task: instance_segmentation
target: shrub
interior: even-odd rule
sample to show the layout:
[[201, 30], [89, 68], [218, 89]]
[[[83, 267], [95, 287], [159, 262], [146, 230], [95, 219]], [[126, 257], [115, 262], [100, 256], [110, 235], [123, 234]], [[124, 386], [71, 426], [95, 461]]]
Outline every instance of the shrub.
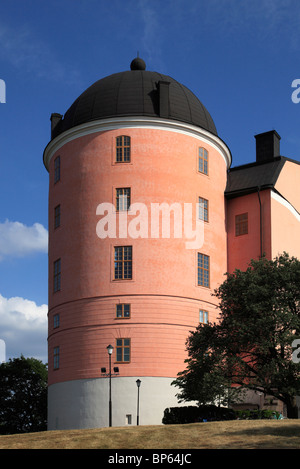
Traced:
[[282, 418], [280, 412], [271, 410], [269, 409], [261, 409], [257, 410], [253, 409], [248, 409], [244, 410], [235, 410], [236, 418], [241, 420], [266, 419], [278, 419]]
[[226, 408], [222, 407], [218, 407], [213, 405], [207, 405], [205, 406], [192, 406], [174, 407], [165, 409], [164, 414], [162, 421], [163, 424], [183, 424], [199, 422], [208, 421], [213, 421], [232, 420], [236, 419], [235, 412], [231, 409]]

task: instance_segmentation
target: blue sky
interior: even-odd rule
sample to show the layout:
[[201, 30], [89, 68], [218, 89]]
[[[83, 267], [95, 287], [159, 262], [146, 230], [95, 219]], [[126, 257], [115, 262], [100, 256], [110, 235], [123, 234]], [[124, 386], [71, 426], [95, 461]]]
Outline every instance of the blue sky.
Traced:
[[300, 105], [292, 102], [292, 81], [300, 78], [300, 2], [296, 0], [52, 0], [45, 2], [38, 0], [0, 0], [0, 80], [4, 80], [6, 87], [6, 103], [0, 103], [0, 339], [4, 341], [6, 359], [24, 355], [47, 361], [47, 228], [48, 175], [42, 161], [43, 151], [50, 138], [50, 116], [52, 112], [65, 113], [75, 99], [89, 86], [97, 80], [110, 74], [129, 69], [130, 62], [138, 53], [145, 60], [147, 69], [169, 75], [192, 90], [211, 113], [220, 136], [230, 148], [233, 158], [233, 166], [255, 161], [255, 134], [274, 129], [281, 135], [281, 154], [300, 161]]

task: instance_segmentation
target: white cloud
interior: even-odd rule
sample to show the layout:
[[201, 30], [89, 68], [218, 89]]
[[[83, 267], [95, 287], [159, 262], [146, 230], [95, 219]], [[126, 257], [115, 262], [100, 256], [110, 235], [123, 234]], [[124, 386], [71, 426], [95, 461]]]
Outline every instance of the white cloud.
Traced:
[[40, 223], [36, 223], [31, 226], [27, 226], [19, 222], [14, 222], [7, 220], [3, 223], [0, 223], [0, 262], [5, 256], [21, 257], [39, 252], [46, 253], [48, 249], [48, 231]]
[[47, 320], [48, 306], [45, 304], [39, 306], [33, 301], [19, 297], [5, 298], [0, 293], [0, 340], [4, 341], [6, 350], [6, 359], [18, 357], [22, 354], [26, 357], [34, 357], [45, 362], [47, 361]]

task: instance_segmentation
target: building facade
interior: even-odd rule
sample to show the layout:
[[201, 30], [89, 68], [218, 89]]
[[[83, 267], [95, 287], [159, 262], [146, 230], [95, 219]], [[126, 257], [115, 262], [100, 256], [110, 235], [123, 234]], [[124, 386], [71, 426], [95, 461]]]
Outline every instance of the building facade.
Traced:
[[[224, 280], [224, 273], [246, 265], [252, 257], [256, 258], [264, 251], [270, 258], [287, 248], [287, 238], [282, 237], [283, 221], [289, 225], [288, 244], [296, 256], [300, 201], [291, 186], [291, 178], [297, 185], [299, 164], [279, 156], [279, 136], [275, 131], [257, 136], [257, 155], [264, 148], [256, 163], [231, 169], [231, 152], [218, 135], [213, 120], [204, 106], [192, 92], [171, 77], [148, 71], [142, 58], [132, 60], [130, 70], [105, 77], [90, 87], [78, 98], [64, 115], [51, 114], [51, 139], [44, 151], [44, 164], [49, 173], [49, 314], [48, 351], [49, 355], [48, 430], [130, 425], [136, 423], [138, 414], [140, 424], [160, 424], [166, 407], [177, 406], [176, 389], [171, 383], [184, 368], [186, 338], [199, 322], [218, 319], [218, 304], [212, 293]], [[108, 344], [114, 348], [110, 356], [107, 351]], [[270, 140], [270, 154], [264, 149]], [[137, 388], [137, 380], [141, 380], [141, 388]]]

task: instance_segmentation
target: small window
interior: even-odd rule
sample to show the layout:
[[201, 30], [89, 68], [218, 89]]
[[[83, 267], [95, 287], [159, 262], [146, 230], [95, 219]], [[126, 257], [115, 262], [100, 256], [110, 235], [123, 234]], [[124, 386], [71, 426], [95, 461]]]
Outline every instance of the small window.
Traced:
[[115, 247], [114, 258], [114, 278], [123, 280], [128, 279], [132, 279], [132, 246], [119, 246]]
[[199, 219], [204, 221], [208, 222], [208, 200], [205, 199], [201, 197], [199, 197]]
[[59, 227], [60, 225], [60, 213], [61, 215], [60, 205], [59, 205], [55, 207], [54, 212], [54, 227], [55, 229]]
[[199, 322], [203, 324], [207, 324], [208, 322], [208, 312], [204, 310], [200, 310], [199, 313]]
[[60, 325], [60, 316], [59, 314], [55, 314], [53, 318], [53, 324], [54, 328], [58, 328]]
[[116, 210], [119, 211], [128, 211], [130, 207], [131, 188], [117, 188], [116, 191]]
[[54, 346], [53, 365], [54, 369], [59, 369], [59, 363], [60, 353], [59, 346], [55, 347]]
[[128, 338], [123, 338], [121, 339], [116, 339], [116, 361], [119, 362], [130, 362], [130, 339]]
[[130, 316], [130, 304], [117, 304], [116, 307], [116, 317], [119, 318], [129, 318]]
[[209, 261], [209, 256], [206, 255], [201, 253], [198, 253], [198, 285], [200, 286], [209, 287], [210, 284], [209, 279], [210, 270]]
[[132, 423], [132, 416], [131, 414], [127, 414], [126, 417], [126, 425], [131, 425]]
[[198, 163], [198, 171], [204, 174], [208, 175], [208, 152], [205, 148], [201, 147], [199, 148]]
[[248, 213], [242, 213], [244, 214], [236, 215], [235, 218], [235, 235], [238, 236], [248, 234]]
[[59, 156], [55, 158], [54, 163], [54, 183], [57, 183], [60, 179], [60, 156]]
[[130, 162], [131, 156], [131, 140], [129, 136], [118, 136], [116, 139], [116, 162], [121, 163], [125, 163]]
[[61, 287], [61, 259], [59, 259], [54, 262], [54, 292], [60, 291]]

